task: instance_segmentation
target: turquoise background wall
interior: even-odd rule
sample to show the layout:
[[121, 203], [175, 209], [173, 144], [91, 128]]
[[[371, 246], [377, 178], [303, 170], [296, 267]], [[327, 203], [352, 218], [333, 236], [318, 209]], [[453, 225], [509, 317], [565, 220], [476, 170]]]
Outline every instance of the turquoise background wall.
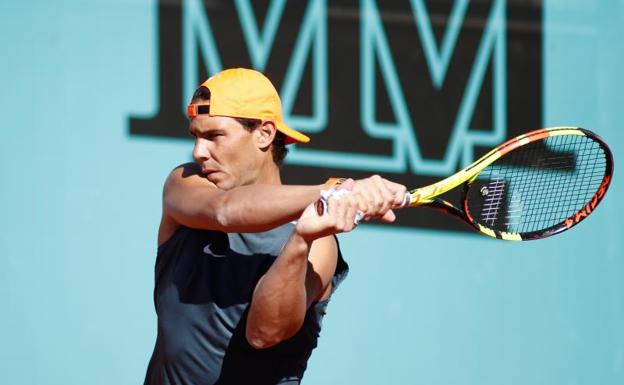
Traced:
[[[128, 136], [128, 115], [150, 115], [157, 108], [155, 3], [142, 0], [7, 1], [0, 2], [0, 109], [2, 116], [0, 127], [0, 370], [5, 384], [140, 384], [155, 340], [155, 316], [152, 303], [153, 271], [162, 182], [170, 169], [190, 157], [191, 141]], [[351, 274], [332, 301], [318, 348], [311, 360], [304, 384], [624, 384], [624, 235], [622, 228], [624, 181], [618, 165], [624, 151], [624, 44], [624, 3], [617, 0], [545, 0], [544, 5], [544, 125], [577, 125], [593, 129], [611, 145], [616, 159], [616, 175], [606, 199], [590, 218], [568, 233], [538, 242], [508, 243], [470, 234], [365, 225], [341, 237], [343, 250], [351, 265]]]

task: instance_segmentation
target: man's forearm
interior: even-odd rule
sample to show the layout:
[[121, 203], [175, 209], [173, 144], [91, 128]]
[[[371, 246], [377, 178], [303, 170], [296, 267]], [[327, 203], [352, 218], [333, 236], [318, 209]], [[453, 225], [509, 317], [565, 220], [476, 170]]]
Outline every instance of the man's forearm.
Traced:
[[165, 220], [169, 217], [172, 223], [198, 228], [219, 230], [229, 232], [255, 232], [268, 230], [298, 218], [305, 207], [319, 197], [323, 185], [314, 185], [308, 186], [298, 185], [258, 184], [236, 187], [229, 190], [221, 190], [200, 174], [196, 166], [188, 164], [173, 170], [165, 184], [163, 201]]
[[247, 323], [246, 336], [251, 345], [257, 348], [264, 348], [272, 346], [285, 339], [289, 338], [298, 331], [303, 322], [307, 308], [307, 295], [305, 283], [308, 263], [309, 244], [294, 232], [279, 256], [256, 286], [251, 303]]
[[297, 219], [306, 206], [318, 198], [323, 185], [313, 186], [260, 185], [253, 185], [249, 186], [242, 186], [222, 193], [218, 202], [213, 202], [217, 216], [217, 220], [225, 231], [244, 232], [266, 231], [277, 226]]

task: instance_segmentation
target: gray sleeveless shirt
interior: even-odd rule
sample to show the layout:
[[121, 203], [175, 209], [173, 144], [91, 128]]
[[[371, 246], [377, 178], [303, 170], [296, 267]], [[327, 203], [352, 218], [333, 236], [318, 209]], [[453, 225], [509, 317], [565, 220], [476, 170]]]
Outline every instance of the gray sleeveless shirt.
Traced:
[[[316, 345], [328, 300], [313, 304], [307, 312], [303, 326], [295, 336], [270, 348], [258, 350], [250, 346], [245, 337], [247, 310], [257, 281], [268, 270], [292, 232], [294, 224], [287, 224], [269, 231], [260, 233], [224, 233], [219, 231], [199, 230], [182, 227], [167, 241], [158, 248], [154, 297], [158, 321], [158, 333], [155, 348], [147, 370], [145, 385], [174, 384], [178, 385], [239, 384], [299, 384], [312, 351]], [[347, 274], [348, 268], [339, 251], [337, 267], [332, 282], [334, 290]]]

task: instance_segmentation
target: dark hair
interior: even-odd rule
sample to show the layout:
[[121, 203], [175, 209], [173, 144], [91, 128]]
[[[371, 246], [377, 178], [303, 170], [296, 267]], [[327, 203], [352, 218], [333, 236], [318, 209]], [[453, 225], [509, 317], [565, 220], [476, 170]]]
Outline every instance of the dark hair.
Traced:
[[[288, 152], [288, 148], [286, 146], [286, 137], [281, 131], [276, 131], [274, 139], [272, 143], [272, 157], [277, 166], [282, 166], [284, 160]], [[232, 117], [238, 122], [248, 131], [250, 132], [256, 129], [262, 122], [260, 119], [255, 119]], [[193, 93], [192, 101], [201, 100], [210, 100], [210, 91], [206, 86], [201, 86]]]
[[198, 100], [202, 100], [205, 101], [210, 100], [211, 93], [209, 89], [208, 88], [204, 86], [200, 86], [200, 87], [196, 89], [192, 97], [192, 101]]

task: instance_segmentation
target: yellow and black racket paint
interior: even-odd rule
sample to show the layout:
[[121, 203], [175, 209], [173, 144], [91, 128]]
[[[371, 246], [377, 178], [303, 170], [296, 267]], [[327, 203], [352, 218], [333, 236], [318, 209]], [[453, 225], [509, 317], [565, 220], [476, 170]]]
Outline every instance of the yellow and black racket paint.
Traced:
[[[612, 179], [613, 167], [612, 154], [605, 142], [591, 131], [574, 127], [553, 127], [530, 132], [507, 141], [489, 152], [466, 168], [447, 178], [431, 185], [411, 190], [406, 197], [406, 206], [428, 207], [441, 210], [463, 220], [475, 229], [490, 236], [507, 240], [530, 240], [544, 238], [567, 230], [588, 216], [603, 198]], [[443, 194], [461, 185], [462, 191], [461, 204], [455, 205], [438, 197]]]

